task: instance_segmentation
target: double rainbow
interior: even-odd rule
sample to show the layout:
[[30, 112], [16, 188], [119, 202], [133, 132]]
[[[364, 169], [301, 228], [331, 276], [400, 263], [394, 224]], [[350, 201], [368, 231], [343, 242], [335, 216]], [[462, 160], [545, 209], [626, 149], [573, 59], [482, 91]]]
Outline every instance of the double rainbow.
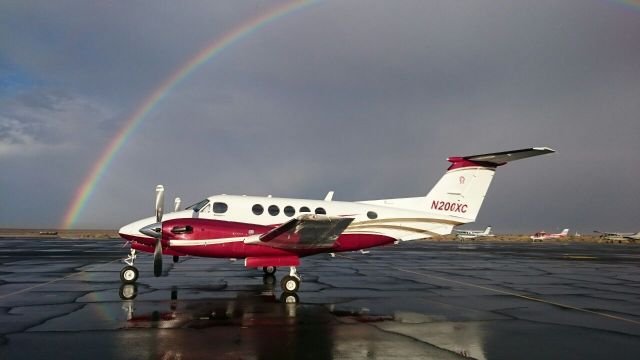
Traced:
[[196, 69], [220, 53], [225, 49], [276, 20], [300, 10], [318, 1], [316, 0], [295, 0], [283, 4], [258, 15], [239, 25], [230, 31], [219, 37], [201, 50], [176, 70], [151, 93], [130, 116], [115, 136], [110, 141], [75, 193], [73, 198], [66, 211], [60, 227], [66, 229], [73, 227], [100, 180], [111, 164], [115, 156], [151, 111], [183, 80]]

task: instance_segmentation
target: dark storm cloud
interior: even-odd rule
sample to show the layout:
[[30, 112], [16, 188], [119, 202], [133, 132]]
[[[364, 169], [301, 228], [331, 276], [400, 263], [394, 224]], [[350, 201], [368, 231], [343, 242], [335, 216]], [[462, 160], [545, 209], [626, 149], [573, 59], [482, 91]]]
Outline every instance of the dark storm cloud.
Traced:
[[[441, 2], [437, 1], [324, 1], [272, 23], [224, 51], [181, 83], [157, 106], [115, 158], [108, 174], [101, 180], [78, 225], [86, 227], [111, 227], [151, 213], [154, 184], [165, 183], [169, 197], [180, 194], [186, 203], [214, 193], [267, 194], [322, 198], [327, 190], [336, 190], [336, 198], [349, 200], [424, 195], [446, 169], [446, 157], [540, 145], [555, 147], [560, 153], [510, 164], [498, 171], [477, 225], [493, 224], [497, 231], [525, 231], [571, 227], [587, 232], [596, 227], [634, 231], [640, 200], [633, 190], [640, 171], [635, 158], [640, 149], [637, 141], [640, 83], [639, 15], [602, 1], [548, 1], [530, 2], [488, 1]], [[61, 171], [56, 171], [56, 208], [43, 210], [34, 224], [55, 224], [54, 219], [106, 144], [142, 100], [176, 68], [212, 40], [275, 3], [219, 2], [105, 4], [60, 3], [37, 6], [28, 2], [2, 4], [0, 27], [1, 64], [10, 64], [39, 83], [37, 90], [22, 90], [23, 95], [0, 93], [5, 100], [31, 108], [25, 95], [62, 92], [84, 106], [68, 106], [63, 115], [50, 111], [52, 138], [25, 128], [33, 116], [18, 118], [16, 110], [0, 110], [1, 119], [11, 119], [14, 132], [28, 134], [35, 141], [84, 149], [55, 155]], [[10, 201], [27, 194], [30, 188], [3, 179], [3, 189], [17, 189], [2, 196]], [[93, 118], [72, 134], [64, 130], [69, 118]], [[41, 170], [49, 168], [42, 154], [29, 157]], [[0, 158], [13, 169], [17, 156]], [[16, 174], [23, 178], [35, 175], [23, 167]], [[7, 212], [2, 211], [3, 226], [11, 226]], [[27, 221], [23, 211], [10, 221]], [[34, 110], [46, 105], [33, 103]]]

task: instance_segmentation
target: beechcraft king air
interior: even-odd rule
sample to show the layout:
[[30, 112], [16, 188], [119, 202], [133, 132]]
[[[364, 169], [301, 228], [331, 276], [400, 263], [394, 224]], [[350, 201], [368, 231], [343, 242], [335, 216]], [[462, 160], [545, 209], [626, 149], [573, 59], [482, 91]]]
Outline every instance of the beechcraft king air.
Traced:
[[497, 168], [512, 161], [555, 152], [545, 146], [510, 151], [470, 156], [447, 158], [451, 164], [444, 175], [426, 196], [354, 202], [332, 201], [331, 193], [323, 200], [314, 200], [267, 197], [219, 195], [211, 196], [179, 212], [177, 203], [174, 211], [163, 216], [164, 188], [160, 184], [156, 189], [156, 216], [136, 221], [121, 228], [118, 233], [130, 243], [131, 249], [120, 275], [123, 284], [134, 284], [138, 277], [138, 270], [133, 266], [137, 251], [154, 253], [154, 276], [160, 276], [162, 272], [162, 255], [170, 255], [175, 262], [182, 256], [243, 259], [246, 268], [262, 268], [265, 273], [273, 274], [277, 267], [289, 267], [289, 272], [280, 280], [284, 293], [293, 293], [298, 290], [301, 279], [296, 270], [301, 257], [322, 253], [334, 253], [359, 250], [406, 241], [450, 234], [455, 226], [474, 222]]

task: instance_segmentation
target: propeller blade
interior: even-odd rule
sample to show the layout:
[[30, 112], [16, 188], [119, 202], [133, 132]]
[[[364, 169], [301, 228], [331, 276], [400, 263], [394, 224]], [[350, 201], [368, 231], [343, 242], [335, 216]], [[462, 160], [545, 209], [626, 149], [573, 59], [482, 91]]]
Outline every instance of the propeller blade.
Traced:
[[176, 197], [174, 201], [174, 212], [177, 212], [179, 209], [181, 204], [181, 200], [180, 197]]
[[156, 190], [156, 201], [155, 205], [156, 211], [156, 216], [157, 222], [162, 222], [164, 203], [164, 189], [163, 185], [157, 185]]
[[162, 270], [162, 247], [161, 240], [157, 238], [156, 242], [153, 261], [154, 265], [154, 276], [157, 277], [161, 276]]

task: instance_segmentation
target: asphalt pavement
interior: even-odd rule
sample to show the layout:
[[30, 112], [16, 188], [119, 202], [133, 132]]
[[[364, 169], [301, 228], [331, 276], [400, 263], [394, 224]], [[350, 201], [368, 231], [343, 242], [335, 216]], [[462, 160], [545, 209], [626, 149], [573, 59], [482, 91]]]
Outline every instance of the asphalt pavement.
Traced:
[[640, 353], [640, 245], [606, 244], [413, 242], [373, 249], [368, 253], [322, 254], [303, 259], [298, 271], [303, 279], [297, 296], [288, 296], [280, 290], [279, 279], [288, 269], [278, 269], [275, 278], [264, 276], [261, 270], [245, 269], [241, 260], [184, 257], [177, 264], [165, 256], [163, 277], [153, 278], [151, 255], [139, 254], [135, 264], [141, 272], [136, 286], [122, 286], [118, 276], [128, 251], [119, 240], [19, 239], [0, 239], [0, 359], [362, 359], [553, 359], [637, 359]]

